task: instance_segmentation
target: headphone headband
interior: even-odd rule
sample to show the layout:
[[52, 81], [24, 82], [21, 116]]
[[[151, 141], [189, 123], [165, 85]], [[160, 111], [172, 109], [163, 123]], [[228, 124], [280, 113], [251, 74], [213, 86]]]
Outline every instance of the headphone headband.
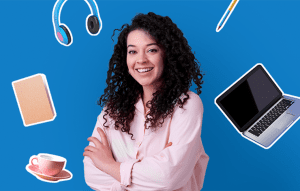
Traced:
[[92, 14], [98, 17], [100, 17], [99, 14], [98, 7], [95, 1], [96, 0], [84, 0], [88, 5], [90, 9]]
[[57, 0], [57, 1], [54, 6], [53, 13], [53, 20], [54, 18], [53, 22], [55, 25], [55, 27], [57, 30], [60, 24], [60, 13], [62, 8], [64, 4], [67, 0]]

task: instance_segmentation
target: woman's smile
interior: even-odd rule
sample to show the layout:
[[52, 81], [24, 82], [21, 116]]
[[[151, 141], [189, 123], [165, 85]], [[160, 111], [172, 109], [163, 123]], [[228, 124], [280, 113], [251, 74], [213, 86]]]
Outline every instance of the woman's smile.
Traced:
[[150, 68], [136, 69], [137, 72], [138, 70], [138, 73], [145, 74], [146, 74], [150, 73], [153, 69], [153, 67], [148, 67]]

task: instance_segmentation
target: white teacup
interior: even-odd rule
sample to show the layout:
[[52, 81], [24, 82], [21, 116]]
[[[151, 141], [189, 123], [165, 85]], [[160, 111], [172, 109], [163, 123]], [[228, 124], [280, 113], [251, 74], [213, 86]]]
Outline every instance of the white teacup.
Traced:
[[[43, 153], [41, 153], [37, 155], [39, 156], [33, 156], [33, 158], [31, 160], [31, 164], [33, 165], [37, 165], [39, 166], [39, 170], [44, 174], [50, 176], [54, 176], [60, 173], [64, 168], [66, 163], [66, 159], [62, 157], [55, 155]], [[37, 164], [32, 163], [34, 162], [32, 161], [37, 160]]]

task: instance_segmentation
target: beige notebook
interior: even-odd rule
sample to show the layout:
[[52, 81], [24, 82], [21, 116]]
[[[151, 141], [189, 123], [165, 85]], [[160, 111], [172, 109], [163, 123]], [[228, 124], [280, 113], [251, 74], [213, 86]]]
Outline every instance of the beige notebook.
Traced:
[[38, 74], [31, 76], [18, 80], [12, 82], [13, 89], [15, 94], [18, 105], [20, 111], [24, 126], [29, 126], [38, 124], [54, 120], [56, 116], [56, 112], [54, 106], [50, 92], [46, 78], [45, 74]]

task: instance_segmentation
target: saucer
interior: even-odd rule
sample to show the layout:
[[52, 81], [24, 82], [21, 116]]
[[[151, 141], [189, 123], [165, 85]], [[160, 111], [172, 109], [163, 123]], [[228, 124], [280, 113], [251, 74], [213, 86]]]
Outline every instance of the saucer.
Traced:
[[56, 181], [66, 179], [68, 179], [72, 177], [71, 173], [67, 170], [63, 170], [58, 174], [54, 176], [51, 176], [43, 174], [39, 169], [38, 165], [32, 165], [30, 164], [26, 166], [26, 168], [30, 173], [35, 175], [45, 180], [49, 181], [53, 182], [51, 181]]

